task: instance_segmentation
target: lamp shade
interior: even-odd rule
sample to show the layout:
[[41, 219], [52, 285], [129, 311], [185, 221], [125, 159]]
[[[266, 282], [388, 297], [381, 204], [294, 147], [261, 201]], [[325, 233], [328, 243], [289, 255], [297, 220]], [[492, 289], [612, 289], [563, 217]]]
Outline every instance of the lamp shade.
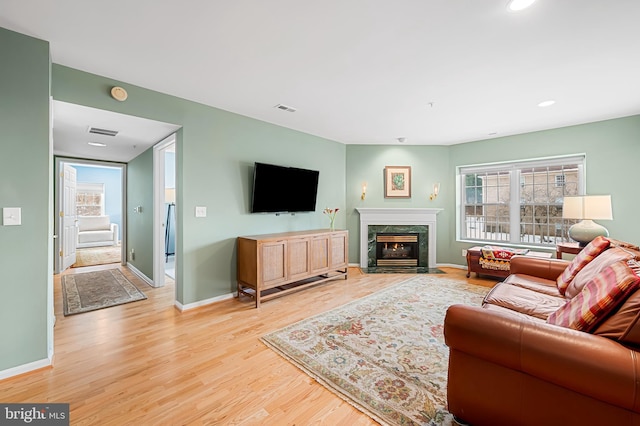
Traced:
[[596, 195], [588, 196], [578, 196], [564, 197], [563, 202], [563, 218], [576, 219], [603, 220], [613, 220], [612, 214], [611, 197], [610, 195]]
[[165, 188], [165, 203], [171, 204], [175, 203], [176, 199], [175, 188]]

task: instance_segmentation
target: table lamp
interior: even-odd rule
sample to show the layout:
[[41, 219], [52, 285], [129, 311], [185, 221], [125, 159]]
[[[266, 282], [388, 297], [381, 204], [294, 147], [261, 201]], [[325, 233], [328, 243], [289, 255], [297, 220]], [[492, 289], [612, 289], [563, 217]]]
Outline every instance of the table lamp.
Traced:
[[586, 195], [584, 196], [571, 196], [563, 198], [563, 218], [574, 219], [578, 219], [582, 220], [569, 228], [568, 234], [571, 239], [578, 242], [581, 247], [585, 246], [591, 241], [598, 236], [608, 236], [609, 234], [606, 228], [592, 221], [595, 220], [612, 220], [611, 195]]

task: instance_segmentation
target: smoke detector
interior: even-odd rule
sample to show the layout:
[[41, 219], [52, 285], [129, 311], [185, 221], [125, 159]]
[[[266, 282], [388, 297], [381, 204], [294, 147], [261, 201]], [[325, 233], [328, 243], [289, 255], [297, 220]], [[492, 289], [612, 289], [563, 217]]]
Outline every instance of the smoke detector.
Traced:
[[115, 99], [122, 102], [126, 100], [128, 96], [128, 95], [125, 89], [121, 87], [116, 86], [111, 89], [111, 96]]

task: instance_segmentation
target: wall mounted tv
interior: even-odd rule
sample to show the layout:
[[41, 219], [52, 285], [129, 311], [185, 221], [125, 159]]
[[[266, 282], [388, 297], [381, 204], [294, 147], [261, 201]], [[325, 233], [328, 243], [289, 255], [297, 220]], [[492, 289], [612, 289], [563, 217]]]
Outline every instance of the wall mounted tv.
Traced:
[[315, 211], [319, 175], [319, 171], [291, 167], [287, 167], [256, 162], [254, 168], [254, 172], [251, 213], [290, 213]]

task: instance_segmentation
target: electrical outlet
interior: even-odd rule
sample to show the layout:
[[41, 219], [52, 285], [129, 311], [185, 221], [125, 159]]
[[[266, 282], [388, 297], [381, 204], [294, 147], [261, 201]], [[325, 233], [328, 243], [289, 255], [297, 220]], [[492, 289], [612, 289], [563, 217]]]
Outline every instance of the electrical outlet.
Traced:
[[135, 260], [135, 254], [134, 249], [131, 249], [130, 252], [130, 260], [133, 261]]
[[462, 257], [466, 257], [467, 255], [467, 249], [462, 249]]

